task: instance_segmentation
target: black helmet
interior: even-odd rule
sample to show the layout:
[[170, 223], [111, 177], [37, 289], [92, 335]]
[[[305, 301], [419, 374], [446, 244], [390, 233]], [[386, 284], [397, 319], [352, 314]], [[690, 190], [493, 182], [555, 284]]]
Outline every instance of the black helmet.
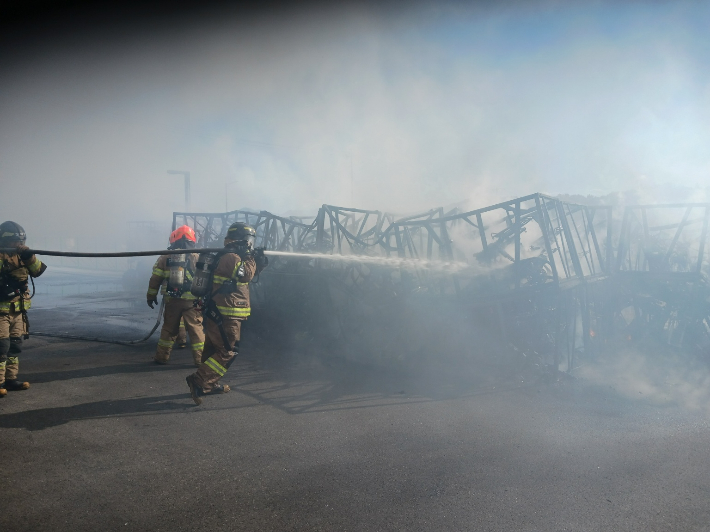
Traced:
[[0, 224], [0, 247], [13, 247], [19, 244], [24, 246], [26, 239], [26, 234], [22, 226], [12, 221], [7, 221]]
[[246, 241], [253, 249], [254, 243], [255, 245], [256, 232], [254, 228], [242, 222], [234, 222], [228, 229], [224, 240], [230, 240], [239, 242]]

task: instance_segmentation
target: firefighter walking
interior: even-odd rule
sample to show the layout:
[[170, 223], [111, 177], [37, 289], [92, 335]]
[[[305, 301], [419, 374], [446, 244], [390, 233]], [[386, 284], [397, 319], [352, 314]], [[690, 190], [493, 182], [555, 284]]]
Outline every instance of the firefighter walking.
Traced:
[[247, 319], [251, 312], [250, 305], [249, 282], [268, 265], [268, 259], [264, 254], [255, 250], [254, 245], [256, 233], [254, 228], [238, 221], [229, 227], [224, 242], [224, 249], [214, 254], [204, 254], [200, 256], [192, 289], [194, 295], [204, 298], [205, 330], [205, 340], [204, 361], [196, 372], [186, 378], [192, 398], [197, 405], [201, 404], [203, 395], [229, 392], [229, 386], [218, 382], [225, 374], [238, 353], [242, 322]]
[[[200, 366], [204, 343], [204, 336], [201, 312], [193, 306], [196, 298], [189, 292], [198, 256], [194, 252], [174, 255], [163, 255], [159, 257], [154, 266], [147, 293], [147, 303], [152, 309], [157, 302], [158, 293], [161, 288], [165, 304], [162, 329], [154, 360], [157, 364], [167, 364], [182, 322], [189, 335], [191, 352], [196, 366]], [[172, 232], [169, 239], [171, 249], [183, 249], [188, 250], [195, 247], [196, 239], [194, 230], [185, 224]]]
[[46, 269], [46, 265], [30, 252], [26, 244], [26, 235], [24, 229], [16, 222], [8, 221], [0, 224], [0, 248], [15, 248], [16, 253], [0, 253], [0, 397], [4, 397], [8, 391], [25, 390], [30, 387], [29, 382], [18, 380], [19, 360], [23, 339], [29, 338], [29, 324], [26, 313], [31, 305], [27, 279], [40, 276]]

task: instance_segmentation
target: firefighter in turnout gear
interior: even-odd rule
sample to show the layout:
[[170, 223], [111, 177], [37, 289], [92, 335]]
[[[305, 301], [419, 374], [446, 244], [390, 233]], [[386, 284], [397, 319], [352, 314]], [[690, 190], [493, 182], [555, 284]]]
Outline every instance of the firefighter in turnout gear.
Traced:
[[26, 312], [30, 307], [31, 303], [28, 287], [28, 279], [40, 276], [46, 270], [46, 266], [25, 246], [26, 236], [24, 229], [16, 222], [8, 221], [0, 224], [0, 248], [16, 248], [16, 253], [0, 253], [0, 397], [5, 396], [9, 391], [29, 389], [30, 383], [18, 380], [19, 360], [23, 338], [29, 338], [29, 325]]
[[224, 242], [225, 248], [214, 254], [209, 253], [201, 255], [198, 261], [193, 293], [203, 299], [203, 307], [205, 318], [205, 350], [203, 356], [204, 361], [196, 372], [186, 378], [193, 399], [199, 406], [204, 395], [229, 392], [229, 386], [218, 383], [219, 379], [223, 377], [238, 353], [242, 321], [247, 319], [250, 314], [249, 282], [268, 265], [268, 260], [261, 250], [254, 250], [255, 229], [238, 221], [229, 227]]
[[[154, 266], [147, 293], [147, 303], [152, 308], [156, 304], [159, 290], [161, 289], [165, 303], [162, 329], [154, 360], [157, 364], [167, 364], [174, 344], [179, 332], [182, 321], [189, 335], [192, 354], [195, 365], [200, 366], [204, 343], [204, 334], [202, 324], [202, 316], [199, 310], [194, 307], [195, 296], [191, 295], [190, 288], [198, 255], [194, 253], [160, 256]], [[194, 230], [185, 224], [170, 234], [170, 249], [189, 249], [195, 247], [196, 239]]]

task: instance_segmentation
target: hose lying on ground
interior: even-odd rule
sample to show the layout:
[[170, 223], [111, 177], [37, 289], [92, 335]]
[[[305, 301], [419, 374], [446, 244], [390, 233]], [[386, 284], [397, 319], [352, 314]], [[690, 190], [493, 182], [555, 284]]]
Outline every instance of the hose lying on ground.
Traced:
[[164, 297], [161, 301], [158, 311], [158, 317], [155, 324], [149, 333], [144, 337], [137, 340], [127, 341], [104, 339], [97, 337], [91, 337], [76, 335], [50, 333], [36, 332], [30, 333], [37, 336], [60, 338], [103, 343], [108, 343], [129, 346], [133, 346], [146, 341], [153, 335], [159, 326], [164, 305]]

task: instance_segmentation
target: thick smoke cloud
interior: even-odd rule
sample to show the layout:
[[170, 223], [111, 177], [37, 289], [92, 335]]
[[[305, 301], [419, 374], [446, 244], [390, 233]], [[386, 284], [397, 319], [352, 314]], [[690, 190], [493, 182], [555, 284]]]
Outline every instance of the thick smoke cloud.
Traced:
[[449, 5], [385, 9], [362, 6], [298, 9], [242, 20], [224, 11], [195, 19], [134, 25], [125, 31], [94, 31], [28, 46], [21, 62], [6, 62], [0, 108], [0, 217], [21, 221], [31, 234], [50, 239], [68, 235], [106, 250], [124, 247], [126, 222], [140, 220], [169, 222], [172, 211], [184, 209], [182, 180], [165, 172], [170, 168], [192, 172], [192, 209], [210, 211], [249, 207], [291, 214], [314, 214], [321, 202], [403, 212], [461, 203], [474, 207], [533, 192], [603, 194], [648, 183], [676, 182], [702, 190], [710, 167], [710, 93], [707, 70], [709, 8], [698, 3], [565, 6], [544, 4], [476, 7]]

